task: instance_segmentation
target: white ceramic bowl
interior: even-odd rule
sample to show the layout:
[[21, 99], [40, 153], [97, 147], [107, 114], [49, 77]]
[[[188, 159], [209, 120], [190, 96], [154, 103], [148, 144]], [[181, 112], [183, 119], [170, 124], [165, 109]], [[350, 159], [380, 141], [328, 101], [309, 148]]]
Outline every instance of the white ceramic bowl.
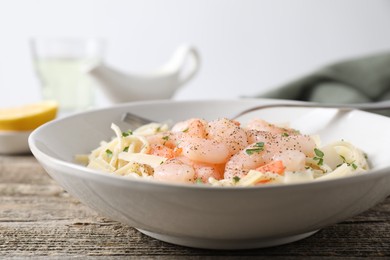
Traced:
[[31, 151], [51, 176], [71, 194], [90, 207], [105, 216], [129, 225], [150, 236], [171, 243], [193, 247], [220, 249], [240, 249], [272, 246], [291, 242], [307, 237], [320, 229], [358, 214], [372, 207], [390, 194], [390, 161], [389, 157], [390, 137], [390, 118], [360, 111], [342, 113], [332, 109], [304, 109], [282, 108], [259, 111], [249, 116], [256, 116], [272, 122], [291, 122], [291, 126], [300, 129], [303, 133], [319, 133], [324, 143], [341, 139], [348, 140], [362, 149], [368, 154], [373, 170], [362, 175], [318, 182], [286, 185], [235, 188], [229, 187], [212, 187], [197, 185], [179, 185], [137, 180], [97, 172], [74, 163], [75, 154], [89, 153], [102, 140], [108, 140], [114, 135], [110, 127], [112, 121], [124, 129], [128, 126], [120, 120], [122, 115], [128, 111], [159, 121], [168, 119], [181, 120], [196, 117], [211, 119], [231, 116], [242, 110], [261, 103], [278, 102], [267, 100], [228, 100], [208, 101], [156, 101], [132, 103], [79, 114], [53, 121], [40, 127], [31, 134], [29, 140]]

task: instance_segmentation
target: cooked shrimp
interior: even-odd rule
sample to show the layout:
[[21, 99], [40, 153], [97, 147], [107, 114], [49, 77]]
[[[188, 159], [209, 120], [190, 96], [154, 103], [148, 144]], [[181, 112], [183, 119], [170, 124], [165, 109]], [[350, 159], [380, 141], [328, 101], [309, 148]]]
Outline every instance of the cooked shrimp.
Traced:
[[174, 147], [173, 149], [166, 146], [157, 144], [154, 144], [150, 146], [148, 154], [156, 155], [159, 156], [164, 157], [168, 159], [171, 159], [176, 157], [180, 155], [182, 149]]
[[193, 118], [188, 120], [176, 123], [172, 128], [172, 132], [182, 134], [186, 136], [204, 138], [208, 137], [207, 136], [207, 123], [205, 120], [197, 118]]
[[[255, 169], [274, 160], [282, 160], [288, 170], [300, 169], [300, 167], [304, 167], [304, 160], [305, 156], [312, 157], [314, 154], [315, 143], [310, 136], [302, 135], [293, 135], [285, 136], [282, 134], [274, 134], [270, 132], [262, 131], [257, 131], [256, 135], [252, 136], [256, 142], [250, 145], [240, 152], [234, 155], [226, 164], [224, 177], [227, 179], [231, 179], [235, 176], [242, 177], [246, 175], [251, 169]], [[296, 165], [292, 164], [296, 159]]]
[[[241, 178], [247, 174], [251, 169], [255, 169], [271, 161], [270, 158], [266, 158], [266, 156], [269, 152], [266, 147], [261, 147], [256, 143], [250, 145], [243, 150], [239, 152], [232, 156], [228, 162], [226, 163], [224, 177], [226, 179], [231, 179], [236, 176]], [[252, 151], [254, 152], [247, 152]]]
[[306, 156], [311, 157], [314, 155], [314, 149], [316, 146], [315, 141], [308, 135], [294, 134], [296, 135], [275, 134], [270, 132], [264, 131], [251, 130], [247, 131], [249, 143], [255, 143], [262, 142], [267, 145], [271, 154], [280, 153], [281, 151], [292, 150], [296, 150], [300, 151], [306, 155]]
[[209, 178], [211, 177], [217, 180], [223, 179], [224, 168], [224, 164], [216, 164], [198, 163], [190, 160], [186, 157], [180, 155], [179, 157], [165, 161], [164, 163], [155, 168], [154, 178], [158, 180], [164, 180], [168, 182], [173, 181], [179, 183], [190, 183], [200, 179], [203, 183], [207, 183]]
[[239, 124], [235, 121], [224, 118], [220, 119], [209, 122], [208, 127], [209, 125], [209, 133], [208, 138], [215, 140], [219, 142], [222, 142], [226, 144], [229, 150], [231, 156], [244, 148], [248, 145], [248, 140], [247, 135], [245, 130], [239, 126]]
[[152, 135], [146, 137], [146, 139], [151, 146], [154, 145], [160, 145], [165, 146], [172, 149], [176, 147], [176, 143], [178, 142], [178, 138], [179, 138], [176, 134], [170, 131], [166, 131], [168, 132], [159, 133]]
[[223, 164], [214, 164], [198, 163], [194, 163], [193, 166], [196, 175], [196, 179], [201, 179], [202, 183], [207, 183], [210, 177], [215, 178], [213, 179], [219, 180], [223, 178], [224, 174], [224, 169], [225, 165]]
[[288, 150], [280, 153], [275, 154], [272, 159], [275, 161], [279, 161], [278, 160], [282, 161], [286, 171], [292, 171], [290, 172], [299, 171], [304, 171], [305, 169], [306, 158], [305, 154], [299, 151], [295, 150]]
[[195, 171], [192, 166], [186, 164], [178, 159], [171, 159], [166, 161], [162, 164], [156, 167], [154, 171], [154, 179], [167, 182], [174, 183], [192, 183], [196, 180]]
[[228, 147], [223, 143], [218, 142], [214, 140], [206, 139], [195, 137], [184, 137], [178, 145], [179, 148], [182, 148], [182, 155], [192, 160], [198, 162], [202, 162], [214, 164], [219, 164], [227, 162], [230, 154]]
[[253, 119], [247, 124], [247, 128], [248, 130], [252, 130], [265, 131], [277, 134], [294, 135], [300, 133], [296, 130], [291, 128], [285, 127], [281, 127], [274, 124], [272, 124], [264, 120], [260, 119]]
[[268, 172], [277, 174], [282, 175], [283, 175], [286, 169], [286, 167], [282, 160], [274, 160], [274, 161], [259, 167], [254, 170], [256, 171], [266, 173]]

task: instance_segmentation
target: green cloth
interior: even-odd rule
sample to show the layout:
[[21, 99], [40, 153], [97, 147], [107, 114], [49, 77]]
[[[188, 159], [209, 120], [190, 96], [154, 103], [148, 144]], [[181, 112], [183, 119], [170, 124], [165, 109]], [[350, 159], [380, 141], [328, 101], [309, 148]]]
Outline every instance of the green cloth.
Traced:
[[[275, 89], [269, 92], [258, 95], [256, 97], [310, 101], [322, 103], [349, 103], [372, 102], [390, 99], [390, 52], [387, 52], [348, 60], [335, 63], [324, 67], [310, 74]], [[390, 111], [382, 111], [381, 114], [390, 115]]]

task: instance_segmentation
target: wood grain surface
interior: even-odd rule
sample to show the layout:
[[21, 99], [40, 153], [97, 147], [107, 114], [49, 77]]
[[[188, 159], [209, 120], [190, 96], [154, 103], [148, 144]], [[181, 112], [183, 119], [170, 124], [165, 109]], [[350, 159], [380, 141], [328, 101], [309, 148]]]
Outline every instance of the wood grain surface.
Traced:
[[31, 155], [24, 156], [0, 156], [0, 257], [7, 259], [12, 258], [47, 257], [59, 259], [76, 258], [94, 258], [115, 259], [119, 258], [174, 259], [185, 257], [191, 259], [219, 258], [224, 259], [245, 259], [249, 257], [264, 258], [274, 257], [278, 259], [302, 259], [320, 259], [325, 258], [334, 259], [359, 258], [366, 257], [372, 259], [379, 258], [390, 259], [390, 198], [368, 211], [360, 215], [338, 224], [327, 227], [309, 238], [286, 245], [263, 249], [231, 251], [203, 250], [184, 247], [169, 244], [147, 237], [133, 228], [111, 220], [99, 215], [72, 197], [52, 180]]

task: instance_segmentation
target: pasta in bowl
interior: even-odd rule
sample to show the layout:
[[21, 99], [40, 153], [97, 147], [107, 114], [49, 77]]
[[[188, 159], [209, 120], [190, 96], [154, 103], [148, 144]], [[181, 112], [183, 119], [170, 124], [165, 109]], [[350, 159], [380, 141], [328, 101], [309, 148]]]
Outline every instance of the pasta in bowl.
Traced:
[[[222, 152], [212, 159], [229, 158], [224, 165], [223, 176], [208, 176], [206, 171], [196, 172], [189, 178], [190, 182], [175, 182], [169, 179], [154, 180], [155, 168], [161, 167], [171, 160], [176, 160], [193, 151], [182, 142], [178, 142], [168, 150], [158, 148], [153, 145], [174, 140], [166, 137], [169, 131], [175, 131], [182, 134], [189, 133], [185, 126], [189, 119], [204, 120], [208, 125], [250, 107], [263, 103], [281, 102], [278, 100], [244, 100], [174, 101], [154, 101], [130, 103], [102, 109], [94, 110], [55, 120], [36, 129], [29, 137], [29, 144], [32, 152], [51, 177], [73, 196], [102, 215], [134, 227], [146, 235], [174, 244], [201, 248], [228, 249], [257, 248], [284, 244], [302, 239], [329, 225], [337, 223], [362, 212], [378, 203], [390, 194], [390, 161], [388, 157], [390, 118], [360, 111], [341, 112], [335, 109], [293, 108], [279, 108], [255, 112], [240, 120], [239, 128], [246, 129], [252, 119], [260, 119], [282, 128], [281, 124], [289, 122], [288, 129], [284, 129], [278, 138], [292, 139], [297, 133], [284, 130], [299, 129], [302, 140], [311, 140], [302, 171], [292, 171], [285, 157], [277, 158], [273, 153], [271, 161], [264, 161], [252, 168], [247, 166], [244, 173], [239, 171], [225, 176], [227, 163], [236, 156], [257, 156], [271, 148], [277, 151], [278, 147], [257, 136], [254, 142], [244, 143], [241, 148], [225, 157], [221, 157]], [[127, 111], [160, 122], [168, 118], [185, 124], [165, 129], [163, 125], [146, 126], [137, 130], [122, 121], [122, 117]], [[88, 167], [75, 162], [75, 154], [93, 155]], [[241, 183], [252, 169], [256, 178], [248, 184]], [[257, 169], [275, 161], [282, 161], [267, 170]], [[123, 161], [117, 163], [111, 160], [117, 155]], [[158, 158], [152, 163], [147, 159], [143, 161], [146, 157]], [[332, 178], [331, 173], [336, 171], [340, 177]], [[165, 158], [163, 154], [172, 154], [173, 158]], [[91, 160], [101, 158], [105, 163]], [[291, 153], [297, 156], [302, 149]], [[276, 169], [283, 169], [282, 175], [278, 173]], [[97, 169], [103, 165], [107, 170]], [[129, 172], [122, 167], [132, 168]], [[220, 146], [221, 152], [227, 147]], [[268, 179], [261, 183], [264, 176]], [[237, 136], [234, 142], [239, 143]]]
[[260, 119], [252, 119], [246, 126], [242, 126], [240, 122], [223, 118], [209, 121], [199, 118], [193, 118], [176, 123], [170, 130], [167, 124], [151, 123], [135, 129], [128, 129], [123, 132], [116, 124], [110, 126], [115, 133], [115, 138], [108, 142], [104, 141], [86, 157], [78, 156], [78, 161], [86, 161], [87, 167], [98, 170], [123, 176], [137, 177], [175, 183], [187, 184], [191, 183], [218, 186], [249, 186], [270, 184], [293, 183], [328, 179], [347, 176], [366, 172], [369, 168], [366, 155], [359, 148], [344, 140], [340, 140], [321, 147], [319, 136], [313, 136], [302, 134], [299, 130], [283, 126], [279, 126]]

